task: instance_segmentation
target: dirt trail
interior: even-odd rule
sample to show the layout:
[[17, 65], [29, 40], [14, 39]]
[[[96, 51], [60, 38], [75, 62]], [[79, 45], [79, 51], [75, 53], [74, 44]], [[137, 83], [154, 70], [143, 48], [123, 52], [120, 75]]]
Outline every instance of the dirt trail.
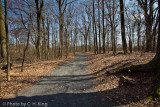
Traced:
[[87, 57], [85, 54], [79, 53], [73, 61], [66, 63], [55, 70], [41, 80], [26, 91], [21, 94], [15, 98], [4, 100], [1, 105], [3, 107], [12, 107], [17, 107], [13, 105], [15, 103], [21, 106], [25, 106], [25, 107], [29, 106], [40, 107], [111, 107], [116, 105], [114, 103], [110, 101], [105, 99], [100, 93], [95, 91], [94, 88], [96, 85], [94, 81], [95, 78], [90, 74], [86, 71], [88, 70], [87, 63]]

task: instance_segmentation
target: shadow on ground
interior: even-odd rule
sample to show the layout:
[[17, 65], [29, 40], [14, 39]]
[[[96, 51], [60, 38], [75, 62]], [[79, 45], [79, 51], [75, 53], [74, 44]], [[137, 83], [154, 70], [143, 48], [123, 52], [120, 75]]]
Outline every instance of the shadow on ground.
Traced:
[[[138, 102], [142, 104], [146, 103], [145, 100], [153, 91], [153, 90], [156, 85], [156, 84], [153, 80], [154, 76], [155, 76], [154, 72], [149, 73], [137, 72], [136, 73], [130, 72], [127, 73], [126, 71], [125, 73], [115, 72], [118, 70], [129, 66], [138, 61], [134, 59], [131, 59], [127, 60], [123, 60], [109, 65], [94, 73], [93, 72], [93, 76], [97, 78], [101, 78], [103, 75], [103, 79], [99, 81], [98, 82], [99, 86], [100, 84], [104, 85], [105, 88], [102, 90], [106, 90], [102, 92], [106, 97], [111, 99], [114, 101], [118, 102], [119, 106], [122, 106], [135, 103], [139, 103]], [[131, 84], [125, 81], [122, 77], [123, 76], [133, 79], [137, 82], [135, 84]], [[116, 82], [118, 85], [119, 86], [111, 89], [110, 90], [110, 85], [114, 84]], [[95, 62], [90, 62], [93, 63]]]
[[[136, 79], [139, 77], [147, 77], [142, 79], [142, 80], [138, 82], [140, 84], [133, 85], [129, 84], [125, 84], [121, 78], [118, 83], [118, 87], [103, 91], [97, 92], [83, 92], [83, 89], [87, 90], [91, 89], [96, 85], [92, 84], [93, 85], [87, 84], [91, 82], [89, 81], [94, 81], [95, 78], [103, 77], [105, 74], [106, 78], [110, 78], [111, 74], [109, 75], [105, 72], [103, 71], [107, 71], [108, 68], [110, 72], [114, 71], [119, 68], [127, 66], [131, 64], [131, 62], [135, 62], [135, 60], [134, 59], [129, 62], [128, 61], [128, 60], [118, 62], [108, 66], [94, 73], [90, 74], [80, 75], [82, 74], [76, 75], [72, 74], [74, 75], [54, 76], [52, 75], [44, 76], [42, 80], [38, 83], [35, 85], [41, 85], [44, 87], [53, 85], [56, 86], [56, 84], [61, 84], [63, 89], [59, 88], [58, 89], [59, 85], [57, 85], [57, 89], [55, 90], [63, 90], [58, 93], [58, 92], [54, 94], [51, 92], [53, 94], [49, 94], [34, 96], [18, 96], [15, 98], [8, 99], [2, 100], [0, 107], [11, 107], [11, 106], [15, 107], [16, 105], [15, 106], [11, 105], [15, 103], [20, 104], [26, 104], [26, 107], [28, 106], [43, 107], [106, 107], [121, 106], [132, 103], [133, 102], [137, 102], [147, 97], [142, 93], [147, 92], [151, 92], [145, 90], [148, 89], [148, 83], [146, 82], [148, 77], [144, 74], [139, 75], [139, 74], [133, 75], [135, 74], [112, 74], [115, 76], [119, 77], [122, 75], [127, 75], [131, 77]], [[82, 61], [87, 61], [84, 56], [80, 56], [81, 58], [74, 60], [78, 62], [84, 60]], [[71, 67], [75, 65], [71, 62], [72, 63], [68, 63], [64, 64], [64, 67]], [[76, 89], [78, 91], [76, 92], [65, 91], [71, 86], [70, 90], [72, 90]], [[86, 86], [80, 86], [75, 84], [79, 84], [79, 82], [83, 83], [87, 83], [84, 85]], [[82, 67], [80, 65], [80, 69], [81, 68], [85, 66], [82, 63]], [[103, 81], [102, 83], [106, 83], [107, 85], [107, 81]], [[101, 75], [96, 76], [98, 75], [97, 74], [101, 73]], [[54, 90], [50, 89], [52, 90], [47, 90], [50, 91], [55, 91]], [[15, 78], [19, 78], [18, 75], [17, 77], [13, 77]], [[122, 103], [114, 103], [117, 102], [117, 101]], [[29, 78], [35, 78], [30, 76]], [[67, 88], [66, 90], [63, 88]], [[114, 69], [109, 69], [112, 68]], [[100, 96], [102, 95], [103, 97]]]
[[[124, 84], [124, 83], [120, 78], [119, 82], [119, 86], [115, 88], [112, 89], [99, 92], [95, 92], [77, 93], [60, 93], [49, 95], [31, 96], [32, 97], [21, 96], [15, 97], [17, 98], [6, 99], [2, 101], [0, 107], [7, 107], [3, 105], [6, 104], [7, 106], [8, 107], [12, 107], [10, 106], [16, 107], [12, 105], [10, 105], [15, 103], [20, 104], [27, 104], [29, 105], [25, 107], [33, 106], [38, 107], [106, 107], [121, 106], [135, 102], [139, 101], [145, 98], [147, 96], [141, 96], [144, 95], [140, 93], [146, 92], [145, 91], [146, 89], [148, 84], [140, 84], [134, 85], [128, 84]], [[82, 82], [86, 82], [87, 83], [87, 81], [93, 80], [99, 77], [92, 77], [91, 79], [90, 75], [96, 75], [94, 74], [90, 74], [86, 75], [78, 75], [58, 76], [44, 76], [49, 80], [43, 80], [39, 83], [36, 85], [44, 85], [44, 87], [48, 85], [55, 85], [54, 84], [54, 82], [59, 82], [63, 84], [70, 83]], [[85, 89], [86, 88], [93, 88], [93, 86], [88, 86], [86, 85]], [[78, 88], [77, 86], [77, 90], [80, 90], [79, 86]], [[119, 101], [122, 103], [117, 103], [115, 102]], [[77, 79], [77, 77], [79, 77], [82, 79]], [[104, 98], [100, 96], [102, 95], [105, 97]], [[115, 76], [120, 76], [120, 74], [119, 74]], [[108, 99], [108, 97], [110, 98], [112, 99]], [[124, 100], [125, 98], [125, 102]]]
[[[99, 99], [99, 94], [100, 96], [101, 92], [94, 92], [92, 93], [62, 93], [51, 95], [35, 96], [29, 97], [21, 96], [11, 99], [3, 100], [2, 104], [1, 102], [1, 107], [5, 107], [5, 106], [9, 107], [13, 106], [14, 103], [21, 104], [27, 104], [28, 102], [28, 106], [43, 107], [112, 107], [117, 105], [118, 104], [114, 104], [109, 100], [103, 99]], [[96, 102], [95, 100], [96, 98]]]

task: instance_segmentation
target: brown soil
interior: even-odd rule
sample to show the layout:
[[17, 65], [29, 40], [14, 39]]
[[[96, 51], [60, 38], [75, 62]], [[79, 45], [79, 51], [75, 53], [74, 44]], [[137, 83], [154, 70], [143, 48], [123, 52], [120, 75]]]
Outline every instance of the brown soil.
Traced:
[[42, 61], [33, 62], [29, 64], [27, 63], [24, 64], [24, 69], [22, 73], [21, 70], [21, 64], [14, 64], [14, 66], [12, 70], [10, 71], [11, 73], [11, 81], [8, 82], [6, 78], [6, 72], [1, 70], [0, 71], [1, 74], [3, 78], [2, 83], [1, 81], [0, 99], [9, 98], [16, 96], [20, 93], [27, 89], [28, 88], [32, 85], [36, 83], [41, 78], [49, 73], [65, 62], [72, 60], [74, 57], [73, 53], [72, 55], [71, 53], [66, 60], [66, 58], [52, 60]]
[[153, 58], [155, 54], [153, 53], [145, 53], [145, 56], [141, 56], [141, 54], [137, 52], [132, 53], [134, 54], [129, 55], [125, 55], [121, 54], [114, 56], [110, 53], [94, 55], [93, 53], [88, 53], [89, 65], [89, 72], [93, 74], [96, 78], [97, 86], [95, 89], [103, 94], [105, 94], [106, 98], [115, 101], [121, 106], [150, 106], [148, 107], [155, 106], [160, 106], [160, 99], [151, 100], [147, 100], [148, 96], [152, 93], [155, 86], [156, 86], [157, 82], [153, 81], [155, 76], [154, 71], [151, 71], [154, 73], [128, 73], [112, 74], [112, 73], [121, 68], [129, 66], [132, 64], [145, 63], [149, 61]]

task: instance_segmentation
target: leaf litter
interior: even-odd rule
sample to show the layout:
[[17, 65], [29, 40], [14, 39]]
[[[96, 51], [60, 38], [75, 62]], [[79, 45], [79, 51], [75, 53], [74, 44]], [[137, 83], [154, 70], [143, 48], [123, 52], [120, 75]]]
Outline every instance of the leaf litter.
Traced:
[[[37, 82], [46, 75], [55, 69], [59, 66], [63, 64], [63, 63], [71, 60], [75, 57], [74, 56], [73, 54], [70, 54], [67, 59], [65, 58], [58, 59], [52, 60], [46, 60], [34, 62], [29, 63], [31, 64], [25, 63], [24, 65], [24, 69], [22, 73], [21, 70], [21, 64], [14, 64], [14, 66], [12, 70], [10, 71], [11, 73], [11, 81], [8, 82], [6, 76], [6, 72], [2, 70], [0, 70], [0, 72], [2, 76], [1, 88], [0, 93], [0, 99], [12, 98], [16, 96], [20, 93], [22, 92]], [[52, 88], [51, 90], [53, 90]]]
[[148, 62], [154, 57], [155, 53], [145, 53], [145, 56], [141, 56], [141, 53], [137, 52], [133, 52], [133, 54], [125, 55], [117, 55], [115, 56], [111, 54], [113, 53], [100, 54], [96, 55], [92, 53], [88, 53], [88, 57], [89, 71], [92, 74], [96, 77], [97, 86], [95, 88], [96, 91], [100, 92], [106, 96], [106, 99], [109, 99], [114, 101], [118, 103], [118, 105], [123, 106], [142, 106], [151, 107], [160, 106], [160, 99], [152, 100], [147, 100], [148, 96], [150, 96], [153, 91], [153, 90], [157, 83], [153, 81], [155, 76], [154, 71], [153, 72], [153, 73], [125, 73], [111, 74], [113, 73], [117, 70], [121, 68], [129, 66], [132, 64], [144, 63]]

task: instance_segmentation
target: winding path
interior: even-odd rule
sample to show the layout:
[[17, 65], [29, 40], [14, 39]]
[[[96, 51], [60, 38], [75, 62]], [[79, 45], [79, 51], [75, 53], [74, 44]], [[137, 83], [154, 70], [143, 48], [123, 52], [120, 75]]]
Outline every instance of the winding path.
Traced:
[[18, 96], [18, 97], [11, 99], [4, 100], [1, 106], [11, 107], [11, 104], [15, 103], [26, 107], [30, 106], [37, 107], [111, 107], [115, 105], [110, 101], [105, 99], [99, 92], [95, 92], [94, 88], [96, 85], [94, 81], [94, 77], [90, 74], [87, 71], [87, 58], [85, 54], [80, 53], [76, 56], [75, 60], [66, 63], [55, 70], [48, 75], [46, 76], [36, 84]]

